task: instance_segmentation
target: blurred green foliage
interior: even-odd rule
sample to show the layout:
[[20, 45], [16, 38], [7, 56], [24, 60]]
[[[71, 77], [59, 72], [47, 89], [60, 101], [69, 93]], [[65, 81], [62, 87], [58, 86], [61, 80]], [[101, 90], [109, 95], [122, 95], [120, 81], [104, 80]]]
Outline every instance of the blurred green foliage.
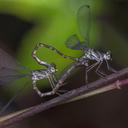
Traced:
[[[112, 63], [112, 67], [118, 70], [128, 65], [128, 49], [127, 37], [128, 27], [128, 16], [127, 18], [128, 7], [125, 2], [123, 4], [119, 4], [124, 0], [0, 0], [0, 13], [5, 14], [9, 14], [17, 17], [23, 21], [26, 21], [34, 24], [32, 29], [26, 32], [26, 36], [25, 34], [21, 41], [16, 43], [19, 44], [17, 57], [20, 62], [25, 66], [33, 70], [33, 69], [46, 68], [37, 64], [31, 55], [33, 49], [37, 43], [41, 42], [52, 45], [65, 54], [70, 56], [79, 57], [82, 53], [77, 50], [73, 50], [66, 48], [64, 43], [66, 39], [74, 33], [78, 34], [79, 38], [82, 40], [81, 36], [78, 29], [77, 20], [76, 14], [78, 9], [81, 5], [88, 4], [91, 6], [91, 11], [93, 18], [91, 22], [90, 39], [90, 47], [94, 47], [98, 48], [100, 47], [111, 50], [113, 59]], [[124, 113], [126, 109], [123, 108], [121, 112], [121, 107], [124, 100], [124, 95], [121, 94], [128, 90], [124, 90], [124, 91], [120, 93], [123, 97], [122, 99], [120, 95], [117, 97], [112, 94], [102, 95], [99, 97], [92, 98], [85, 102], [85, 105], [80, 103], [67, 107], [66, 111], [62, 111], [62, 107], [57, 113], [58, 108], [53, 110], [52, 112], [40, 114], [42, 116], [34, 117], [35, 121], [31, 118], [26, 127], [31, 124], [30, 128], [31, 127], [43, 126], [48, 127], [66, 127], [64, 126], [72, 127], [85, 126], [86, 127], [90, 125], [92, 127], [107, 126], [116, 127], [120, 127], [121, 123], [120, 118], [125, 121]], [[16, 100], [17, 107], [26, 108], [23, 106], [30, 106], [31, 103], [37, 103], [39, 98], [37, 99], [34, 94], [30, 92], [32, 89], [31, 82], [31, 78], [26, 84], [26, 78], [24, 78], [19, 80], [13, 81], [12, 86], [4, 86], [0, 91], [2, 101], [8, 101], [10, 96], [17, 94], [17, 91], [19, 97]], [[73, 61], [65, 59], [49, 50], [44, 48], [39, 50], [38, 54], [41, 59], [46, 61], [50, 64], [52, 62], [56, 64], [58, 69], [57, 76], [59, 77], [62, 72]], [[71, 82], [70, 87], [74, 88], [74, 84], [80, 86], [81, 75], [76, 74], [76, 81]], [[46, 79], [43, 84], [39, 82], [37, 83], [43, 87], [49, 85]], [[102, 114], [100, 106], [102, 105], [102, 111], [106, 110], [106, 115]], [[108, 113], [111, 112], [112, 116], [108, 119]], [[26, 91], [19, 91], [17, 90], [22, 88]], [[67, 119], [67, 109], [70, 114]], [[93, 77], [93, 71], [89, 77]], [[74, 120], [75, 116], [76, 123], [72, 123]], [[120, 112], [121, 116], [116, 115]], [[42, 99], [38, 102], [44, 102]], [[85, 117], [88, 120], [85, 122]], [[126, 124], [126, 121], [121, 124]], [[60, 118], [61, 115], [64, 118]], [[110, 106], [112, 108], [110, 111]], [[79, 109], [80, 111], [75, 111]], [[84, 113], [86, 113], [86, 117], [85, 116]], [[114, 114], [116, 118], [114, 118]]]
[[[0, 12], [4, 13], [8, 13], [12, 15], [14, 15], [24, 20], [32, 22], [34, 26], [24, 37], [20, 46], [19, 45], [19, 50], [18, 57], [22, 64], [33, 69], [41, 68], [43, 67], [39, 66], [31, 56], [32, 51], [35, 45], [40, 42], [46, 43], [51, 45], [55, 47], [62, 52], [67, 55], [78, 57], [80, 56], [81, 52], [76, 50], [67, 49], [64, 43], [67, 38], [71, 35], [75, 33], [77, 33], [81, 39], [78, 29], [76, 17], [76, 13], [79, 7], [84, 4], [89, 4], [91, 7], [91, 11], [94, 18], [92, 22], [90, 36], [91, 43], [90, 46], [95, 47], [99, 41], [100, 39], [100, 26], [95, 20], [107, 7], [106, 1], [100, 0], [47, 0], [0, 0]], [[44, 60], [49, 63], [53, 62], [57, 65], [58, 71], [58, 76], [62, 73], [63, 69], [72, 62], [71, 60], [67, 60], [47, 49], [40, 49], [38, 53], [38, 54], [42, 60]]]
[[[79, 56], [80, 52], [66, 48], [64, 43], [67, 38], [72, 34], [76, 33], [79, 34], [76, 19], [76, 13], [79, 7], [84, 4], [88, 4], [95, 9], [98, 5], [98, 8], [103, 6], [99, 6], [102, 2], [98, 0], [99, 5], [94, 1], [80, 0], [82, 1], [76, 0], [71, 0], [67, 1], [63, 0], [53, 0], [55, 1], [49, 0], [18, 0], [20, 1], [12, 0], [2, 0], [4, 1], [0, 1], [0, 10], [4, 12], [9, 13], [25, 20], [26, 20], [30, 21], [34, 23], [34, 25], [33, 29], [26, 34], [22, 40], [22, 45], [20, 46], [19, 57], [19, 58], [23, 63], [25, 65], [32, 68], [37, 68], [38, 65], [36, 65], [31, 56], [31, 54], [32, 50], [37, 43], [42, 42], [52, 45], [63, 52], [65, 54], [75, 56]], [[42, 49], [40, 53], [40, 57], [48, 62], [52, 62], [56, 63], [59, 70], [60, 71], [62, 71], [65, 66], [71, 62], [70, 60], [66, 60], [60, 57], [55, 54], [55, 56], [52, 51], [51, 54], [47, 54], [51, 51], [49, 51]], [[95, 34], [93, 34], [90, 38], [95, 41], [92, 42], [96, 42]], [[95, 24], [93, 28], [97, 28]], [[94, 37], [95, 39], [92, 38]]]

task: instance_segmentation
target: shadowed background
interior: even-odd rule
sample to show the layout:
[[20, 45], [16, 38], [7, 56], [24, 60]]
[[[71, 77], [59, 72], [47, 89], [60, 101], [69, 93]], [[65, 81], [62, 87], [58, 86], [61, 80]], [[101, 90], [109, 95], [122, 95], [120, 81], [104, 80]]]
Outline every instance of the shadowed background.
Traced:
[[[100, 48], [104, 49], [108, 49], [112, 51], [113, 59], [111, 63], [112, 67], [118, 70], [123, 68], [127, 66], [128, 62], [127, 56], [128, 52], [127, 50], [128, 46], [127, 40], [128, 28], [127, 22], [128, 20], [128, 2], [125, 0], [96, 0], [98, 1], [90, 0], [46, 0], [31, 0], [23, 1], [25, 0], [14, 1], [16, 0], [8, 1], [0, 0], [0, 47], [6, 51], [12, 56], [18, 60], [21, 64], [27, 67], [32, 70], [34, 69], [43, 68], [35, 62], [31, 56], [31, 53], [34, 47], [37, 43], [42, 42], [52, 45], [67, 55], [70, 55], [78, 57], [82, 54], [80, 51], [71, 50], [67, 48], [64, 43], [67, 38], [72, 34], [76, 33], [80, 36], [76, 20], [76, 14], [79, 7], [84, 4], [89, 4], [91, 8], [91, 12], [94, 19], [91, 23], [90, 42], [90, 47]], [[127, 92], [127, 88], [122, 89], [124, 90], [118, 91], [113, 91], [83, 100], [77, 102], [59, 106], [50, 110], [41, 113], [24, 121], [17, 126], [20, 127], [32, 127], [30, 128], [41, 127], [49, 128], [51, 127], [55, 128], [64, 127], [72, 127], [76, 128], [81, 127], [100, 128], [120, 128], [128, 126], [127, 115], [127, 109], [128, 105], [127, 100], [128, 93]], [[45, 101], [53, 97], [50, 97], [41, 99], [32, 89], [31, 82], [30, 80], [26, 85], [25, 91], [22, 92], [7, 110], [25, 108]], [[59, 77], [63, 71], [73, 61], [66, 60], [54, 53], [45, 49], [40, 50], [38, 55], [44, 60], [50, 63], [53, 62], [57, 65], [58, 70], [57, 76]], [[27, 82], [24, 80], [13, 86], [1, 87], [0, 94], [0, 98], [2, 106], [17, 92], [18, 88], [21, 88]], [[82, 85], [84, 81], [84, 73], [83, 68], [79, 69], [67, 80], [67, 84], [63, 89], [69, 90], [78, 87]], [[49, 90], [49, 83], [45, 81], [40, 84], [40, 88], [44, 91]], [[92, 70], [89, 74], [89, 80], [93, 81], [99, 78]], [[105, 66], [103, 65], [102, 69], [107, 72]]]

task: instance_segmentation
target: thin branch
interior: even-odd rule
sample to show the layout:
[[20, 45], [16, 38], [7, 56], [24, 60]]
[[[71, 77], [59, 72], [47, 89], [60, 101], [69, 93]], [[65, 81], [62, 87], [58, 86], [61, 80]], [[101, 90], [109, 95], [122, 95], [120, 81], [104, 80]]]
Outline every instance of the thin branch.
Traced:
[[[85, 85], [79, 88], [75, 89], [72, 90], [64, 94], [46, 102], [29, 108], [22, 111], [20, 111], [16, 113], [6, 116], [0, 118], [0, 128], [4, 128], [9, 126], [12, 125], [13, 125], [17, 122], [41, 112], [47, 110], [56, 106], [65, 103], [63, 102], [71, 101], [71, 99], [78, 97], [78, 96], [93, 92], [97, 89], [102, 87], [114, 87], [113, 89], [120, 89], [121, 87], [122, 86], [128, 84], [128, 79], [125, 78], [128, 78], [128, 68], [126, 68], [122, 70], [108, 76], [104, 79], [101, 79], [91, 83], [87, 85]], [[112, 86], [106, 86], [110, 84]], [[113, 83], [112, 85], [109, 83]], [[100, 92], [104, 92], [103, 90]], [[107, 89], [110, 90], [112, 90], [111, 89]], [[94, 93], [97, 94], [99, 93]], [[62, 78], [64, 78], [63, 76]], [[123, 79], [125, 80], [122, 80]]]
[[126, 80], [118, 80], [109, 85], [96, 89], [93, 91], [91, 91], [82, 95], [76, 97], [72, 99], [67, 101], [66, 103], [68, 103], [83, 99], [88, 97], [96, 95], [102, 93], [116, 89], [121, 89], [122, 86], [128, 85], [128, 79], [124, 79]]

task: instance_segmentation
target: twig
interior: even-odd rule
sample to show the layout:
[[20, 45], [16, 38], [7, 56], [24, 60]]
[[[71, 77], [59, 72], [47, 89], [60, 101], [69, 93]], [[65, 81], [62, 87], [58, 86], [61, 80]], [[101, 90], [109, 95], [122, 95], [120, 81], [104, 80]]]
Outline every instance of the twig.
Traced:
[[[124, 69], [106, 77], [105, 79], [101, 79], [91, 83], [87, 85], [85, 85], [81, 87], [70, 91], [60, 96], [46, 102], [32, 107], [19, 112], [13, 114], [6, 117], [1, 117], [0, 120], [0, 128], [4, 128], [10, 125], [14, 124], [19, 121], [34, 115], [43, 111], [47, 110], [63, 103], [68, 101], [81, 95], [86, 94], [95, 90], [99, 88], [104, 87], [114, 82], [116, 84], [112, 85], [117, 89], [118, 89], [122, 86], [128, 84], [128, 79], [125, 78], [128, 78], [128, 68], [126, 68]], [[127, 79], [125, 80], [120, 80], [122, 79]]]
[[99, 88], [93, 91], [91, 91], [82, 95], [79, 96], [67, 101], [66, 103], [68, 103], [83, 99], [88, 97], [96, 95], [102, 93], [116, 89], [121, 89], [122, 86], [127, 85], [128, 85], [128, 79], [124, 79], [126, 80], [119, 80], [121, 81], [118, 80], [111, 84], [104, 87]]

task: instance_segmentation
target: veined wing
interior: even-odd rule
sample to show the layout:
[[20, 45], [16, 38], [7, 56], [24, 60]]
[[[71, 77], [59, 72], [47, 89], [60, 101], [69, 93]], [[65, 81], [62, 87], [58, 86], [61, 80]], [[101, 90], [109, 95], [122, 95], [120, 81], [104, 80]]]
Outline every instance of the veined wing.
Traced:
[[[30, 74], [28, 73], [31, 73], [27, 71], [26, 73], [22, 73], [22, 70], [26, 70], [27, 68], [23, 66], [20, 65], [14, 58], [4, 51], [5, 50], [0, 49], [0, 85], [10, 85], [11, 83], [12, 82], [19, 79], [24, 77], [28, 77]], [[14, 96], [14, 97], [10, 99], [8, 103], [0, 110], [0, 115], [2, 115], [9, 106], [15, 99], [23, 90], [25, 86], [21, 87], [23, 88], [18, 89], [18, 91]]]
[[79, 39], [75, 33], [74, 35], [72, 35], [67, 39], [65, 43], [66, 44], [66, 48], [67, 47], [74, 50], [81, 50], [81, 44]]
[[0, 68], [1, 68], [5, 67], [3, 68], [16, 69], [14, 70], [18, 69], [27, 70], [25, 69], [30, 70], [26, 67], [22, 66], [10, 55], [6, 52], [0, 48]]
[[7, 67], [11, 69], [15, 69], [19, 67], [18, 64], [14, 58], [4, 51], [5, 50], [0, 49], [0, 68], [5, 67]]
[[78, 25], [81, 36], [84, 38], [84, 42], [82, 43], [86, 43], [82, 45], [84, 45], [87, 44], [85, 45], [89, 45], [89, 38], [91, 23], [91, 17], [90, 6], [88, 5], [82, 5], [78, 10], [77, 15]]
[[29, 76], [29, 73], [23, 74], [19, 72], [19, 71], [14, 69], [10, 69], [6, 67], [7, 68], [2, 67], [4, 68], [0, 68], [0, 85], [3, 85], [8, 84], [13, 81], [16, 80], [20, 79], [21, 78]]
[[[9, 69], [11, 70], [7, 69], [2, 69], [4, 70], [0, 70], [0, 72], [3, 72], [0, 74], [0, 85], [3, 84], [1, 85], [9, 84], [10, 86], [10, 83], [14, 80], [15, 80], [28, 76], [28, 74], [24, 75], [26, 74], [18, 74], [14, 71], [16, 70]], [[26, 84], [23, 84], [23, 86], [17, 89], [17, 91], [11, 99], [0, 109], [0, 116], [6, 114], [4, 113], [8, 114], [5, 112], [8, 112], [7, 108], [11, 106], [9, 105], [13, 103], [13, 102], [17, 97], [17, 95], [18, 97], [20, 93], [21, 95], [26, 86], [28, 89], [29, 85], [28, 87], [28, 80]], [[3, 76], [1, 74], [4, 73]], [[6, 74], [7, 71], [8, 74]]]
[[25, 74], [21, 73], [23, 71], [21, 70], [26, 70], [27, 68], [23, 66], [22, 66], [19, 64], [18, 63], [14, 58], [4, 51], [5, 50], [0, 49], [0, 85], [3, 84], [5, 84], [13, 80], [18, 79], [24, 77], [28, 74], [28, 70]]

